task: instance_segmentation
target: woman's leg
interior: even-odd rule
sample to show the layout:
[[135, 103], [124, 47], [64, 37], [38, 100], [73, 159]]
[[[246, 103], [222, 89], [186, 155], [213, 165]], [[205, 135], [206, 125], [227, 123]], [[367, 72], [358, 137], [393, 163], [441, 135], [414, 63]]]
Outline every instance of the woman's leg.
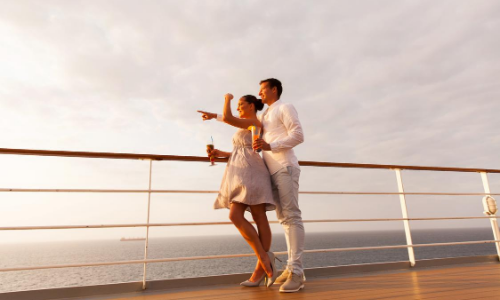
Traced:
[[[262, 267], [269, 277], [273, 276], [272, 275], [271, 263], [269, 257], [261, 242], [259, 235], [253, 226], [250, 222], [244, 218], [244, 213], [246, 209], [247, 205], [239, 203], [232, 203], [230, 208], [230, 212], [229, 217], [232, 222], [240, 232], [240, 233], [252, 248], [256, 254]], [[269, 240], [269, 244], [267, 249], [269, 250], [270, 242]]]
[[[272, 239], [272, 235], [268, 219], [266, 213], [266, 204], [261, 204], [255, 205], [250, 206], [251, 212], [253, 219], [257, 226], [258, 235], [262, 245], [265, 251], [267, 252], [270, 250]], [[254, 281], [261, 277], [265, 271], [259, 261], [257, 261], [254, 271], [250, 280]]]
[[267, 253], [270, 249], [272, 240], [272, 235], [268, 219], [266, 213], [266, 204], [261, 204], [255, 205], [250, 206], [251, 212], [253, 219], [257, 226], [258, 233], [262, 246]]

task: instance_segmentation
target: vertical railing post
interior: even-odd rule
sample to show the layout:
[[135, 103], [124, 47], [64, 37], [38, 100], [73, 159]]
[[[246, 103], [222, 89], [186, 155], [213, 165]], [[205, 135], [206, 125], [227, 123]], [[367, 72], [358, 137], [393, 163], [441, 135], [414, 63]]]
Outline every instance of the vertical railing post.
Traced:
[[[500, 239], [500, 234], [497, 219], [495, 218], [490, 218], [490, 221], [495, 241]], [[486, 172], [480, 172], [483, 184], [484, 190], [486, 194], [490, 194], [491, 193], [489, 185], [488, 177]], [[497, 254], [500, 260], [500, 243], [496, 242], [495, 244], [497, 252]], [[491, 216], [495, 217], [495, 214], [491, 215]]]
[[[407, 220], [403, 220], [405, 232], [406, 240], [408, 246], [413, 246], [410, 227], [408, 217], [407, 207], [401, 173], [401, 169], [394, 169], [396, 173], [397, 180], [400, 199], [400, 203], [402, 212], [402, 217]], [[413, 247], [408, 247], [409, 260], [412, 267], [415, 266], [415, 258], [414, 251]]]
[[[151, 193], [152, 171], [152, 161], [150, 158], [149, 163], [149, 180], [147, 209], [146, 232], [145, 248], [144, 253], [144, 260], [148, 260], [148, 251], [149, 233], [150, 213]], [[147, 265], [147, 263], [144, 263], [143, 270], [143, 284], [142, 289], [145, 290], [146, 288]]]

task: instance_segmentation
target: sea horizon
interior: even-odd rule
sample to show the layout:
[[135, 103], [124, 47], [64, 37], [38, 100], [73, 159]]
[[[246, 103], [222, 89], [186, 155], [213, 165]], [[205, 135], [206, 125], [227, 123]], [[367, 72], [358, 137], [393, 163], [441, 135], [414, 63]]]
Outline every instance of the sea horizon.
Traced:
[[[113, 238], [86, 239], [72, 240], [46, 240], [33, 242], [29, 241], [4, 242], [0, 241], [0, 245], [10, 245], [33, 244], [62, 243], [92, 242], [116, 241], [120, 241], [121, 238], [145, 238], [145, 235], [139, 235], [125, 235]], [[356, 230], [348, 231], [350, 230], [314, 231], [310, 232], [306, 231], [306, 235], [324, 234], [345, 234], [349, 233], [353, 234], [374, 233], [389, 233], [391, 232], [404, 234], [404, 230], [386, 229], [379, 230], [373, 229], [375, 230]], [[235, 237], [242, 237], [237, 233], [232, 234], [189, 235], [183, 236], [165, 236], [159, 237], [157, 236], [149, 237], [148, 240], [167, 239], [181, 239], [204, 238], [212, 238], [210, 237], [219, 238], [226, 237], [230, 238]], [[451, 231], [458, 230], [491, 230], [491, 227], [458, 227], [456, 228], [435, 228], [413, 229], [411, 230], [412, 234], [418, 232], [447, 230]], [[272, 233], [273, 237], [281, 235], [284, 233]], [[139, 242], [138, 240], [133, 242]]]

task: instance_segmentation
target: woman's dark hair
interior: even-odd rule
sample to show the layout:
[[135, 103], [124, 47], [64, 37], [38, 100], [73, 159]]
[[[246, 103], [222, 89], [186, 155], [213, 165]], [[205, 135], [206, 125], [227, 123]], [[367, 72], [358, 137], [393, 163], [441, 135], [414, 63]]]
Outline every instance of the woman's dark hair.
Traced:
[[257, 99], [255, 96], [251, 95], [246, 95], [242, 97], [246, 102], [250, 104], [254, 104], [256, 111], [259, 111], [263, 109], [264, 105], [261, 99]]

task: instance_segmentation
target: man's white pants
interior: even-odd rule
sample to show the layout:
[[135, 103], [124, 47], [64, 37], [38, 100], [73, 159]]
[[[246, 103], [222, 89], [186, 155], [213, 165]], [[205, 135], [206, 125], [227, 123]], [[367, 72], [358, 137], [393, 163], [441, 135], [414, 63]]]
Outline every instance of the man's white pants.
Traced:
[[280, 223], [284, 229], [288, 251], [287, 269], [292, 272], [298, 275], [303, 275], [302, 255], [304, 250], [305, 236], [305, 232], [298, 202], [299, 179], [300, 175], [300, 169], [293, 167], [287, 167], [281, 169], [271, 176], [274, 196], [275, 199], [279, 199], [276, 209], [277, 216]]

